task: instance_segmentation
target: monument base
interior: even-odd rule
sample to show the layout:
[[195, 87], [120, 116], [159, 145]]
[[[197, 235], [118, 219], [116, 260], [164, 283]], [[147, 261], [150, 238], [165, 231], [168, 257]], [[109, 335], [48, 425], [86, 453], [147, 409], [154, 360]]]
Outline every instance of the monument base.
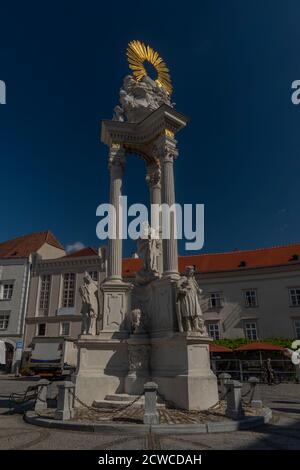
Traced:
[[[124, 383], [128, 370], [128, 351], [125, 333], [106, 332], [96, 336], [86, 335], [79, 338], [77, 343], [78, 349], [78, 366], [74, 377], [75, 387], [75, 395], [86, 404], [90, 406], [95, 400], [99, 401], [104, 399], [106, 395], [124, 392]], [[74, 405], [77, 407], [83, 406], [76, 400]]]
[[152, 353], [151, 358], [152, 380], [158, 384], [158, 391], [168, 403], [176, 407], [188, 410], [204, 410], [214, 405], [218, 402], [218, 396], [217, 379], [210, 367], [209, 348], [210, 338], [204, 337], [195, 332], [177, 333], [170, 336], [158, 336], [152, 339]]
[[[78, 341], [78, 368], [75, 375], [75, 395], [86, 404], [90, 405], [95, 401], [104, 400], [107, 395], [126, 393], [133, 395], [139, 395], [143, 393], [144, 384], [150, 379], [158, 384], [158, 392], [165, 401], [175, 407], [188, 410], [204, 410], [216, 404], [218, 400], [217, 378], [210, 369], [209, 346], [210, 338], [204, 337], [195, 332], [187, 333], [157, 333], [155, 337], [149, 338], [142, 335], [128, 338], [125, 332], [113, 333], [103, 332], [98, 336], [81, 336]], [[81, 407], [80, 403], [76, 401], [76, 406]], [[151, 365], [149, 365], [149, 358], [151, 358]]]

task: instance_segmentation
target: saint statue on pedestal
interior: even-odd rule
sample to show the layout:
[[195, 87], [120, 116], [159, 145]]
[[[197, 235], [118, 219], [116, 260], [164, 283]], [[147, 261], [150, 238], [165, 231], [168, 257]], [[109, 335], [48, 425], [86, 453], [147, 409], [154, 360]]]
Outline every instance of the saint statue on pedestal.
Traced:
[[194, 266], [187, 266], [185, 274], [180, 280], [177, 285], [177, 314], [179, 327], [179, 331], [194, 332], [198, 332], [204, 336], [207, 336], [207, 332], [204, 323], [203, 316], [200, 304], [200, 297], [202, 292], [194, 276]]
[[96, 335], [96, 320], [98, 316], [98, 288], [97, 284], [86, 271], [84, 277], [84, 283], [80, 286], [79, 291], [80, 295], [82, 299], [82, 306], [81, 310], [82, 318], [82, 325], [81, 334], [86, 335]]
[[138, 283], [146, 283], [151, 281], [159, 277], [158, 262], [158, 258], [160, 251], [160, 243], [159, 239], [155, 236], [155, 230], [148, 225], [145, 229], [143, 236], [137, 240], [137, 251], [139, 258], [143, 261], [142, 268], [137, 275]]

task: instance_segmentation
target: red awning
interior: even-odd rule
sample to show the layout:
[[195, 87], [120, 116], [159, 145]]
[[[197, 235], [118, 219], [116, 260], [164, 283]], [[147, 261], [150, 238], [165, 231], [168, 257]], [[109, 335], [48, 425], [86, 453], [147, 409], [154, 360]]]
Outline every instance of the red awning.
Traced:
[[246, 344], [239, 347], [234, 350], [237, 351], [257, 351], [261, 350], [261, 351], [265, 350], [272, 351], [284, 351], [282, 350], [286, 349], [280, 346], [274, 345], [270, 343], [262, 342], [251, 342], [253, 343]]
[[219, 353], [232, 352], [232, 350], [230, 348], [223, 346], [210, 343], [209, 345], [209, 349], [210, 353]]

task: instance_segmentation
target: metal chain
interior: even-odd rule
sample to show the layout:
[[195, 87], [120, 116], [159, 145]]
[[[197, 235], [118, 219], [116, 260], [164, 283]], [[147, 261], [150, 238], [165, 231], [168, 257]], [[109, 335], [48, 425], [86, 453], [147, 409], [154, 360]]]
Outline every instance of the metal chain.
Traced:
[[223, 394], [219, 399], [219, 403], [226, 398], [226, 397], [229, 393], [230, 391], [229, 386], [226, 390], [225, 394], [224, 392]]
[[252, 388], [249, 388], [249, 389], [246, 393], [242, 395], [242, 398], [244, 398], [249, 395], [249, 394], [252, 390]]
[[[38, 392], [38, 386], [36, 385], [34, 386], [30, 386], [24, 391], [26, 392], [18, 393], [12, 393], [9, 398], [9, 407], [12, 408], [13, 403], [17, 405], [25, 403], [29, 401], [37, 398]], [[34, 392], [31, 396], [27, 396], [28, 392], [29, 394], [30, 392]]]
[[130, 407], [140, 399], [144, 394], [144, 393], [135, 398], [132, 402], [128, 403], [120, 408], [113, 410], [108, 411], [104, 409], [101, 409], [91, 406], [88, 405], [84, 402], [78, 397], [77, 396], [73, 390], [70, 390], [75, 400], [84, 407], [90, 410], [90, 411], [94, 411], [98, 413], [108, 413], [111, 415], [115, 415], [125, 410]]

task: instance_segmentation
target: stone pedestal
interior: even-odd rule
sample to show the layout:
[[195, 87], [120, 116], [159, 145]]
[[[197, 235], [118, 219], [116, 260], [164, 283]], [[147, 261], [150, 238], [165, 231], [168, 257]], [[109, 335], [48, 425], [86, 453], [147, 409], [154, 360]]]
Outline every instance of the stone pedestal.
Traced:
[[143, 419], [143, 423], [149, 425], [155, 425], [159, 424], [159, 415], [157, 409], [157, 395], [158, 387], [156, 383], [152, 382], [149, 382], [144, 385], [145, 401], [145, 411]]
[[216, 404], [218, 400], [217, 378], [210, 369], [209, 346], [210, 339], [205, 337], [200, 336], [196, 333], [175, 333], [168, 336], [158, 336], [151, 341], [151, 362], [152, 380], [158, 384], [158, 391], [166, 400], [171, 402], [176, 407], [189, 410], [204, 410]]
[[62, 384], [58, 384], [58, 391], [57, 408], [55, 412], [55, 419], [60, 420], [70, 420], [74, 415], [74, 395], [75, 387], [73, 383], [69, 381], [66, 381]]
[[107, 281], [102, 284], [101, 288], [103, 293], [103, 323], [102, 330], [107, 332], [124, 331], [129, 331], [131, 326], [127, 324], [127, 319], [131, 309], [131, 296], [132, 284], [119, 281], [118, 282], [112, 281]]
[[47, 409], [47, 390], [50, 383], [49, 381], [45, 379], [41, 379], [38, 383], [38, 391], [37, 398], [35, 404], [35, 411], [40, 412], [46, 409]]
[[127, 341], [128, 347], [128, 351], [129, 367], [128, 374], [125, 379], [125, 393], [133, 395], [138, 395], [142, 394], [144, 389], [144, 385], [149, 379], [149, 368], [151, 347], [150, 346], [148, 335], [132, 335]]
[[[125, 332], [102, 332], [97, 336], [81, 336], [77, 342], [78, 350], [78, 366], [75, 375], [75, 393], [86, 405], [91, 405], [94, 401], [103, 400], [107, 394], [124, 393], [124, 384], [125, 378], [128, 372], [128, 351]], [[76, 401], [75, 406], [80, 406]]]
[[236, 420], [244, 418], [244, 411], [242, 405], [242, 384], [235, 380], [229, 380], [226, 385], [228, 392], [226, 397], [227, 401], [227, 407], [225, 412], [226, 416], [230, 417], [232, 419], [236, 419]]

